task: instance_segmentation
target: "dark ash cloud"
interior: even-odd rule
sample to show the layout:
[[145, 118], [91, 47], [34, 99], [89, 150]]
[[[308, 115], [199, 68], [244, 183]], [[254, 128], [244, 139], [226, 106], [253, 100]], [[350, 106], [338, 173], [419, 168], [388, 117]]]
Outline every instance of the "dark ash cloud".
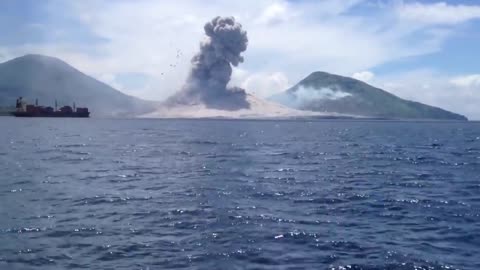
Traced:
[[232, 66], [238, 66], [244, 60], [241, 54], [247, 49], [248, 42], [247, 33], [242, 29], [242, 25], [235, 21], [234, 17], [217, 17], [205, 24], [204, 28], [207, 38], [205, 42], [201, 43], [200, 52], [195, 55], [191, 61], [192, 67], [188, 78], [181, 91], [168, 99], [167, 103], [174, 105], [182, 104], [186, 105], [202, 103], [211, 108], [227, 110], [236, 110], [250, 107], [245, 90], [237, 87], [231, 88], [227, 87], [232, 75]]

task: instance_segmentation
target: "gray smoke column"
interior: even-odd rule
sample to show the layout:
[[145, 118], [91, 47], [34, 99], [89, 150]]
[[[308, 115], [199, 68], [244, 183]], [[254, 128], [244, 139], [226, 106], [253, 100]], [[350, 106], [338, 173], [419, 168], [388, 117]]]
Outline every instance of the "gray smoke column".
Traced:
[[236, 110], [244, 108], [249, 108], [246, 92], [242, 89], [236, 87], [232, 88], [226, 88], [229, 82], [232, 74], [232, 66], [238, 66], [238, 64], [243, 62], [242, 52], [246, 51], [248, 43], [247, 33], [242, 29], [242, 25], [236, 22], [233, 17], [217, 17], [205, 24], [204, 29], [207, 37], [200, 47], [200, 52], [195, 55], [191, 61], [192, 67], [188, 78], [182, 90], [170, 98], [167, 102], [175, 104], [191, 104], [202, 103], [211, 108], [230, 110]]

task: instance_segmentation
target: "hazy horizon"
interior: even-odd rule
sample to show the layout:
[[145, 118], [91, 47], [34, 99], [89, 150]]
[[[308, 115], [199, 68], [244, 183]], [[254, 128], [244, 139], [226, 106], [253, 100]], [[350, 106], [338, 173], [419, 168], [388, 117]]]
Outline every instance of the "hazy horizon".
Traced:
[[188, 1], [172, 4], [155, 1], [97, 1], [65, 2], [54, 0], [41, 2], [25, 0], [21, 1], [4, 1], [0, 2], [4, 34], [1, 38], [0, 55], [1, 63], [28, 53], [44, 54], [62, 59], [81, 71], [127, 94], [145, 99], [162, 101], [180, 89], [188, 76], [191, 59], [198, 50], [203, 34], [203, 24], [218, 15], [234, 16], [247, 32], [249, 37], [248, 49], [244, 54], [244, 63], [234, 68], [231, 85], [241, 87], [249, 93], [264, 98], [286, 90], [314, 71], [323, 71], [359, 79], [403, 98], [439, 107], [465, 115], [471, 119], [480, 119], [480, 73], [475, 51], [479, 43], [480, 5], [474, 1], [369, 1], [365, 0], [287, 1], [262, 0], [238, 3], [220, 2], [213, 4], [196, 1]]

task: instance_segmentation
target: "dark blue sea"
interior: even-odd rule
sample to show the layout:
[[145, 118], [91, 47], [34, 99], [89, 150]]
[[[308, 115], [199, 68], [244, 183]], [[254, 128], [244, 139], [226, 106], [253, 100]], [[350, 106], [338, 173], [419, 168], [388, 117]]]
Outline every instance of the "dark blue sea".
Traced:
[[405, 122], [332, 120], [310, 121], [167, 120], [46, 119], [21, 119], [2, 117], [0, 121], [0, 269], [335, 269], [480, 269], [480, 122]]

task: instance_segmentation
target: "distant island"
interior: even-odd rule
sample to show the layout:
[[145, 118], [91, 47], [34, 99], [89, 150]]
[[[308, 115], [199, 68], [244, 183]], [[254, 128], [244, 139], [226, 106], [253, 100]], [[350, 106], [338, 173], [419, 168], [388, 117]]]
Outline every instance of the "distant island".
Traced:
[[204, 114], [192, 115], [198, 112], [196, 105], [189, 109], [187, 104], [183, 107], [174, 108], [173, 114], [170, 108], [166, 108], [159, 102], [145, 100], [127, 95], [106, 84], [86, 75], [60, 59], [47, 56], [29, 54], [0, 64], [0, 107], [7, 108], [14, 106], [16, 99], [21, 96], [33, 103], [37, 98], [42, 104], [51, 105], [56, 101], [61, 105], [69, 105], [75, 102], [79, 106], [89, 107], [93, 117], [200, 117], [253, 118], [265, 116], [270, 118], [279, 117], [317, 117], [330, 118], [361, 117], [387, 119], [424, 119], [447, 120], [468, 120], [464, 116], [441, 109], [420, 103], [402, 99], [383, 90], [354, 79], [323, 72], [314, 72], [293, 87], [280, 94], [271, 97], [268, 102], [248, 94], [246, 99], [249, 103], [249, 108], [240, 108], [238, 113], [231, 109], [224, 112], [220, 109], [209, 110]]
[[447, 120], [468, 120], [465, 116], [450, 112], [439, 108], [400, 98], [384, 90], [372, 86], [364, 82], [352, 78], [331, 74], [324, 72], [314, 72], [294, 86], [282, 93], [270, 97], [271, 100], [296, 109], [329, 113], [336, 113], [376, 118], [399, 119], [424, 119]]
[[29, 54], [0, 64], [0, 107], [14, 107], [16, 99], [21, 96], [32, 104], [37, 98], [42, 105], [53, 106], [56, 100], [60, 106], [71, 105], [75, 102], [78, 107], [87, 107], [91, 110], [94, 117], [134, 117], [152, 111], [157, 102], [143, 100], [123, 93], [106, 84], [86, 75], [63, 61], [57, 58], [41, 55]]

